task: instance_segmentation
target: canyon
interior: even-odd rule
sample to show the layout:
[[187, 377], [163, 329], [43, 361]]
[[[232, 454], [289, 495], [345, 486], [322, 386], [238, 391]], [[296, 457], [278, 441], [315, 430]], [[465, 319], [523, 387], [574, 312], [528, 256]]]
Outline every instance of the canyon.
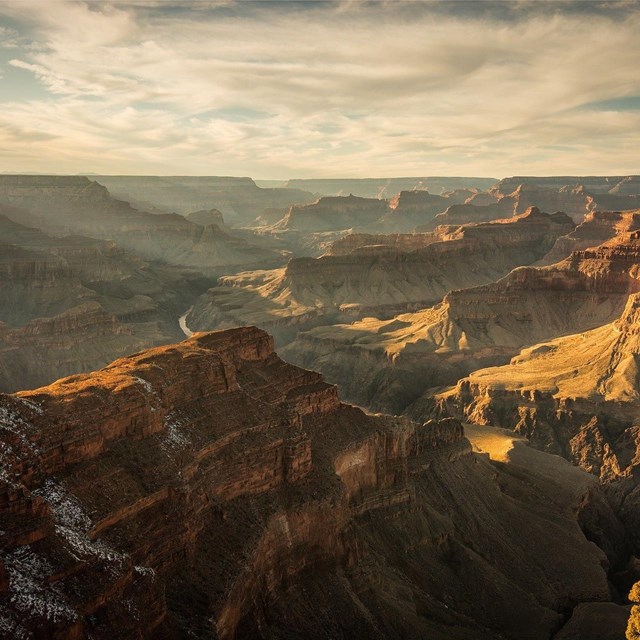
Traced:
[[[594, 477], [555, 457], [544, 465], [498, 464], [485, 455], [474, 454], [459, 422], [452, 418], [415, 423], [403, 418], [370, 415], [340, 402], [335, 389], [316, 374], [287, 364], [276, 356], [272, 338], [255, 328], [198, 334], [182, 343], [146, 351], [118, 360], [101, 371], [65, 378], [47, 387], [0, 397], [0, 438], [2, 445], [0, 628], [5, 636], [68, 638], [154, 637], [283, 638], [295, 633], [308, 638], [347, 637], [520, 638], [563, 637], [563, 628], [597, 630], [612, 638], [624, 628], [629, 608], [612, 604], [606, 569], [615, 560], [590, 541], [605, 530], [612, 541], [619, 528]], [[603, 626], [601, 607], [610, 608]], [[529, 450], [524, 457], [548, 455]]]
[[[122, 248], [148, 260], [158, 260], [168, 264], [201, 270], [211, 274], [225, 272], [239, 264], [276, 265], [286, 260], [286, 254], [271, 248], [250, 243], [244, 238], [232, 236], [214, 223], [205, 227], [189, 221], [184, 216], [174, 213], [155, 214], [136, 209], [128, 202], [114, 198], [105, 187], [85, 177], [0, 175], [0, 205], [8, 205], [14, 213], [4, 213], [16, 222], [37, 227], [46, 232], [57, 235], [83, 234], [91, 237], [116, 241]], [[27, 211], [25, 219], [15, 212], [21, 209]]]
[[292, 258], [284, 269], [250, 272], [219, 278], [218, 285], [199, 298], [187, 320], [192, 329], [203, 330], [253, 324], [269, 330], [283, 345], [302, 329], [321, 324], [325, 325], [374, 314], [390, 317], [399, 312], [420, 308], [438, 301], [450, 290], [492, 282], [506, 274], [516, 266], [539, 261], [554, 245], [557, 239], [573, 230], [573, 222], [563, 214], [547, 215], [532, 207], [522, 215], [492, 223], [437, 228], [435, 233], [384, 236], [353, 233], [332, 244], [326, 254], [318, 258]]
[[[639, 291], [640, 237], [637, 231], [621, 232], [595, 248], [575, 251], [562, 261], [548, 266], [521, 266], [496, 282], [464, 289], [452, 290], [437, 305], [388, 318], [367, 317], [353, 323], [314, 328], [301, 332], [281, 350], [284, 356], [299, 365], [319, 370], [331, 381], [338, 383], [347, 399], [375, 409], [395, 412], [406, 411], [420, 415], [421, 395], [431, 396], [431, 388], [449, 385], [478, 368], [507, 363], [523, 346], [607, 324], [620, 316], [630, 294]], [[614, 213], [608, 216], [614, 234], [621, 216]]]
[[0, 638], [185, 638], [378, 638], [606, 640], [623, 637], [640, 574], [640, 369], [640, 182], [636, 176], [545, 177], [274, 181], [219, 177], [1, 175], [0, 180], [0, 484]]

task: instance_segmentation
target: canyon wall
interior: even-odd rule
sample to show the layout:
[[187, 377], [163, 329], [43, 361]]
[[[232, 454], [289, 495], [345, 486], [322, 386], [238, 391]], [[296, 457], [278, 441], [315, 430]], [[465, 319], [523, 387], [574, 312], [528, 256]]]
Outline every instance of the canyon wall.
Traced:
[[3, 551], [0, 578], [0, 630], [9, 637], [94, 638], [284, 638], [295, 632], [307, 638], [347, 637], [464, 639], [537, 638], [551, 636], [562, 627], [578, 603], [608, 602], [607, 557], [582, 533], [595, 525], [615, 528], [615, 519], [599, 497], [594, 478], [577, 469], [563, 475], [563, 482], [522, 469], [511, 473], [472, 453], [459, 421], [448, 419], [417, 424], [404, 419], [369, 415], [339, 402], [335, 389], [316, 374], [286, 364], [274, 354], [272, 338], [253, 327], [196, 336], [182, 343], [135, 354], [94, 373], [66, 378], [46, 387], [0, 398], [0, 435], [3, 470], [0, 497], [0, 536]]

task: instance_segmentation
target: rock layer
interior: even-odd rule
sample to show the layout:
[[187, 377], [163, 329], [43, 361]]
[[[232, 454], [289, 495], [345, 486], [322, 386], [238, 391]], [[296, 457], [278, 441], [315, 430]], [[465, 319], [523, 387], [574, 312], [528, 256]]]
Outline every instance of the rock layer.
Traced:
[[[55, 235], [84, 234], [96, 238], [115, 240], [123, 248], [144, 258], [216, 273], [240, 265], [276, 265], [283, 261], [283, 253], [249, 243], [246, 239], [232, 237], [216, 227], [202, 227], [177, 214], [153, 214], [135, 209], [127, 202], [113, 198], [104, 186], [83, 177], [47, 176], [24, 176], [2, 175], [0, 179], [0, 204], [23, 208], [29, 211], [29, 224], [35, 223], [38, 228]], [[15, 218], [16, 222], [23, 223], [22, 219]]]
[[293, 258], [284, 270], [262, 271], [221, 278], [217, 287], [213, 288], [197, 302], [188, 320], [191, 328], [203, 330], [253, 323], [275, 333], [281, 345], [303, 327], [338, 322], [374, 314], [389, 317], [398, 312], [420, 308], [438, 301], [450, 290], [490, 282], [506, 274], [515, 266], [535, 262], [552, 247], [557, 238], [574, 229], [571, 220], [562, 214], [550, 216], [533, 208], [521, 215], [501, 222], [455, 227], [440, 227], [434, 234], [396, 235], [380, 238], [361, 234], [347, 237], [335, 243], [335, 249], [320, 258]]
[[[582, 534], [579, 524], [598, 491], [586, 473], [561, 484], [543, 474], [533, 479], [521, 470], [513, 473], [471, 454], [458, 421], [446, 420], [418, 425], [405, 420], [371, 416], [339, 402], [335, 389], [316, 374], [285, 364], [273, 353], [273, 341], [266, 333], [250, 328], [196, 336], [186, 342], [127, 357], [96, 373], [68, 378], [41, 389], [0, 398], [0, 438], [2, 445], [0, 627], [5, 635], [80, 638], [290, 637], [292, 630], [307, 638], [341, 637], [466, 639], [541, 638], [555, 632], [576, 603], [609, 600], [604, 555]], [[599, 510], [599, 525], [610, 516]]]
[[498, 282], [450, 292], [439, 305], [413, 313], [402, 314], [388, 320], [368, 318], [353, 324], [314, 329], [301, 333], [283, 352], [292, 362], [322, 371], [330, 380], [339, 384], [348, 399], [379, 410], [402, 411], [432, 387], [450, 385], [474, 370], [483, 367], [504, 364], [524, 346], [600, 326], [616, 319], [624, 308], [629, 294], [640, 291], [640, 235], [636, 232], [622, 234], [596, 248], [575, 252], [566, 260], [547, 267], [520, 267]]

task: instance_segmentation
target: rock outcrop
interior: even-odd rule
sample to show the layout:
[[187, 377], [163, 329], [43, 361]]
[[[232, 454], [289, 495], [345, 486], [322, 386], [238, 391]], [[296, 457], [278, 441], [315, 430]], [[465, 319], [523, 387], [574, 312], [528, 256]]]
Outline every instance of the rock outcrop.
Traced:
[[547, 215], [533, 208], [522, 215], [499, 222], [457, 227], [440, 227], [431, 235], [392, 235], [376, 243], [377, 237], [363, 235], [349, 236], [335, 243], [335, 250], [319, 258], [293, 258], [285, 269], [247, 273], [220, 278], [219, 284], [199, 299], [188, 319], [191, 329], [206, 330], [241, 325], [258, 325], [275, 334], [280, 345], [289, 340], [302, 328], [354, 319], [373, 314], [387, 318], [403, 311], [418, 309], [437, 302], [450, 290], [491, 282], [505, 275], [515, 266], [536, 262], [552, 247], [558, 237], [566, 234], [575, 227], [565, 214]]
[[640, 358], [640, 294], [632, 294], [621, 316], [615, 321], [587, 332], [563, 337], [526, 348], [513, 358], [509, 365], [475, 371], [451, 389], [436, 396], [444, 412], [452, 411], [471, 422], [510, 428], [525, 436], [537, 447], [562, 455], [605, 480], [612, 480], [632, 473], [632, 465], [640, 463], [638, 416], [640, 409], [640, 380], [637, 375]]
[[553, 264], [567, 258], [572, 252], [593, 248], [610, 240], [618, 235], [640, 230], [640, 210], [633, 211], [595, 211], [587, 214], [583, 222], [572, 232], [559, 238], [552, 249], [538, 264], [541, 266]]
[[276, 226], [283, 230], [301, 232], [306, 233], [336, 231], [348, 229], [366, 229], [379, 223], [389, 212], [389, 207], [386, 200], [374, 198], [361, 198], [352, 195], [345, 197], [323, 197], [313, 203], [305, 205], [295, 205], [291, 207], [283, 219]]
[[339, 402], [335, 389], [313, 373], [285, 364], [275, 355], [269, 335], [249, 328], [196, 336], [180, 344], [136, 354], [95, 373], [63, 379], [51, 386], [0, 398], [1, 485], [0, 500], [0, 630], [5, 637], [99, 638], [284, 638], [294, 633], [307, 638], [349, 637], [490, 640], [550, 637], [578, 603], [610, 600], [605, 555], [581, 532], [591, 511], [601, 527], [609, 516], [592, 477], [577, 470], [559, 475], [500, 466], [472, 454], [459, 422], [450, 419], [417, 425], [406, 420], [369, 415]]
[[452, 205], [462, 201], [467, 192], [461, 193], [457, 191], [448, 192], [441, 195], [434, 195], [425, 190], [402, 191], [390, 200], [378, 198], [363, 198], [352, 195], [323, 197], [311, 204], [292, 206], [278, 222], [262, 229], [262, 233], [279, 238], [291, 249], [299, 255], [318, 256], [325, 252], [332, 242], [347, 234], [358, 233], [381, 234], [392, 233], [392, 234], [413, 232], [417, 226], [423, 225]]
[[561, 455], [606, 482], [610, 501], [628, 530], [634, 553], [640, 550], [640, 411], [640, 294], [632, 294], [619, 320], [585, 333], [568, 336], [526, 348], [506, 366], [477, 370], [454, 387], [434, 397], [438, 413], [463, 417], [468, 421], [505, 427], [527, 437], [535, 447]]
[[522, 179], [521, 183], [515, 178], [501, 181], [495, 185], [488, 191], [472, 195], [465, 202], [454, 205], [433, 219], [418, 227], [418, 231], [429, 231], [439, 224], [460, 224], [498, 219], [527, 211], [529, 207], [534, 206], [546, 211], [561, 211], [571, 216], [576, 223], [580, 223], [588, 216], [596, 211], [622, 211], [640, 208], [640, 189], [633, 194], [635, 181], [624, 183], [628, 185], [624, 192], [616, 192], [613, 187], [610, 192], [604, 189], [607, 179], [603, 178], [603, 181], [585, 179], [584, 183], [580, 178], [566, 178], [570, 182], [562, 183], [563, 178], [557, 179]]
[[286, 357], [297, 364], [322, 371], [328, 379], [339, 384], [347, 399], [378, 410], [403, 411], [423, 393], [434, 387], [451, 384], [478, 368], [504, 364], [524, 346], [594, 328], [612, 322], [622, 313], [629, 294], [640, 291], [640, 233], [632, 232], [621, 234], [596, 248], [575, 252], [562, 262], [546, 267], [519, 267], [498, 282], [448, 293], [441, 304], [414, 313], [402, 314], [388, 320], [370, 318], [348, 325], [335, 325], [328, 329], [321, 327], [300, 333], [282, 352]]

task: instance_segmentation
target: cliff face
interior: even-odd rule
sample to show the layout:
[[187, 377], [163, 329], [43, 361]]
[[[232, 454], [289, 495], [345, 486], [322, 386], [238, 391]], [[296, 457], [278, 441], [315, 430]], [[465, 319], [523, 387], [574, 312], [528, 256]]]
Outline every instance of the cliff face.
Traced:
[[507, 178], [497, 183], [492, 190], [499, 194], [510, 194], [516, 196], [520, 210], [533, 205], [551, 211], [560, 210], [572, 216], [579, 223], [584, 216], [594, 211], [616, 211], [636, 209], [640, 206], [640, 181], [638, 176], [558, 176], [556, 177], [519, 177]]
[[595, 211], [587, 214], [583, 222], [572, 232], [559, 238], [552, 249], [537, 265], [541, 266], [553, 264], [566, 258], [574, 251], [580, 251], [597, 246], [604, 243], [618, 235], [640, 230], [640, 211], [635, 211]]
[[388, 216], [388, 224], [392, 225], [396, 231], [412, 230], [417, 226], [423, 224], [437, 214], [442, 212], [450, 205], [461, 200], [458, 193], [451, 192], [444, 195], [435, 195], [423, 190], [419, 191], [402, 191], [389, 201], [391, 212]]
[[382, 239], [383, 244], [373, 245], [363, 244], [375, 238], [364, 235], [348, 236], [337, 243], [337, 252], [317, 258], [293, 258], [284, 270], [263, 271], [220, 278], [219, 285], [200, 298], [189, 318], [190, 328], [202, 330], [254, 323], [276, 333], [280, 343], [286, 342], [291, 325], [300, 330], [301, 323], [324, 324], [371, 314], [387, 317], [399, 312], [424, 307], [439, 300], [450, 290], [490, 282], [506, 274], [515, 266], [534, 262], [544, 255], [557, 239], [573, 229], [572, 221], [562, 214], [550, 216], [532, 208], [526, 213], [503, 222], [457, 227], [439, 227], [436, 233], [424, 236], [390, 236]]
[[7, 244], [0, 247], [0, 290], [2, 297], [0, 308], [0, 390], [9, 391], [42, 385], [65, 375], [95, 369], [126, 353], [176, 339], [181, 335], [177, 319], [205, 287], [202, 276], [148, 263], [125, 252], [113, 242], [78, 236], [54, 237], [33, 228], [28, 228], [0, 215], [0, 235]]
[[346, 196], [326, 196], [311, 204], [292, 206], [277, 223], [263, 229], [266, 234], [279, 238], [298, 255], [318, 256], [324, 252], [329, 244], [348, 233], [393, 234], [413, 232], [416, 227], [425, 223], [451, 205], [463, 201], [469, 192], [461, 193], [457, 191], [447, 192], [442, 195], [434, 195], [425, 190], [402, 191], [388, 201], [377, 197], [363, 198], [352, 195]]
[[438, 396], [443, 407], [448, 406], [472, 422], [512, 428], [526, 436], [539, 447], [561, 454], [606, 480], [629, 474], [635, 451], [627, 449], [635, 441], [628, 429], [637, 419], [640, 400], [637, 362], [640, 354], [640, 294], [632, 294], [621, 316], [614, 322], [592, 330], [528, 347], [505, 366], [479, 370], [459, 382], [457, 387]]
[[44, 388], [0, 398], [1, 483], [0, 512], [2, 555], [0, 590], [1, 630], [6, 637], [100, 638], [285, 637], [293, 630], [307, 638], [345, 637], [467, 639], [549, 637], [577, 602], [609, 599], [604, 556], [581, 532], [577, 519], [588, 529], [589, 508], [601, 527], [610, 518], [590, 477], [574, 469], [561, 483], [548, 476], [531, 476], [523, 469], [513, 474], [471, 454], [460, 424], [453, 419], [419, 425], [400, 419], [370, 416], [339, 402], [335, 390], [316, 374], [285, 364], [274, 354], [272, 338], [257, 329], [248, 328], [197, 336], [180, 344], [136, 354], [93, 374], [73, 376]]
[[511, 429], [528, 438], [538, 448], [562, 455], [610, 485], [608, 491], [630, 533], [635, 549], [640, 549], [639, 525], [640, 491], [638, 480], [640, 465], [640, 368], [640, 294], [632, 294], [623, 312], [616, 321], [585, 333], [569, 336], [526, 348], [506, 366], [477, 370], [452, 388], [436, 396], [436, 406], [439, 413], [458, 416], [470, 422], [496, 425]]
[[283, 229], [304, 232], [333, 231], [352, 228], [365, 228], [378, 222], [388, 213], [389, 209], [387, 201], [376, 198], [359, 198], [354, 196], [346, 197], [323, 197], [313, 204], [292, 206], [278, 226]]
[[[147, 259], [213, 272], [239, 265], [275, 265], [283, 260], [282, 253], [241, 240], [241, 246], [227, 234], [220, 235], [214, 241], [202, 226], [191, 222], [178, 214], [162, 214], [156, 215], [135, 209], [127, 202], [113, 198], [104, 186], [82, 177], [44, 176], [5, 176], [0, 176], [0, 204], [23, 208], [30, 212], [31, 218], [40, 229], [56, 235], [83, 234], [91, 237], [115, 240], [121, 247]], [[20, 224], [24, 220], [13, 218]]]
[[[421, 231], [429, 231], [439, 224], [459, 224], [499, 219], [523, 212], [533, 206], [549, 212], [561, 211], [572, 217], [577, 224], [596, 211], [620, 211], [636, 209], [640, 206], [640, 191], [635, 180], [612, 179], [606, 178], [597, 179], [581, 178], [522, 178], [522, 182], [517, 182], [518, 178], [502, 180], [488, 191], [475, 194], [469, 197], [464, 203], [456, 204], [417, 229]], [[625, 186], [617, 189], [618, 184]]]
[[472, 198], [470, 202], [461, 204], [454, 204], [449, 207], [443, 212], [433, 217], [433, 219], [424, 224], [417, 226], [416, 230], [421, 232], [434, 230], [439, 225], [458, 225], [472, 223], [489, 222], [494, 220], [512, 217], [516, 212], [516, 201], [508, 195], [491, 202], [480, 204], [475, 204], [475, 198]]
[[299, 334], [282, 352], [299, 365], [321, 370], [332, 382], [338, 383], [348, 399], [379, 410], [402, 411], [432, 387], [451, 384], [478, 368], [504, 364], [524, 346], [600, 326], [616, 319], [624, 308], [629, 294], [640, 291], [640, 240], [636, 232], [622, 234], [596, 248], [573, 253], [568, 259], [548, 267], [519, 267], [498, 282], [448, 293], [440, 305], [413, 313], [402, 314], [388, 320], [368, 318], [354, 324], [312, 329]]

